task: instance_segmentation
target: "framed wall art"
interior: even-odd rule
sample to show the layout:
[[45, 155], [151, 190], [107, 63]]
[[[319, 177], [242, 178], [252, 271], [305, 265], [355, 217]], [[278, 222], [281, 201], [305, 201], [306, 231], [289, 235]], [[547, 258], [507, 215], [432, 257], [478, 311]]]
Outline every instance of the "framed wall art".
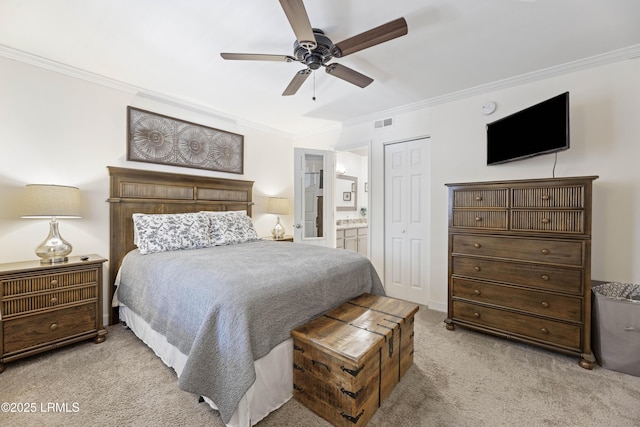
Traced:
[[244, 139], [243, 135], [228, 132], [128, 106], [127, 111], [127, 160], [194, 168], [205, 169], [213, 171], [243, 174], [243, 161]]

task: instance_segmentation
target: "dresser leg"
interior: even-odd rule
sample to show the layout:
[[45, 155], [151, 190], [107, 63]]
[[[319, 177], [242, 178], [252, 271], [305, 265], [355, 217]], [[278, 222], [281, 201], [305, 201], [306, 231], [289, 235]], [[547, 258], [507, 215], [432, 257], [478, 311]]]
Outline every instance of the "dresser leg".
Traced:
[[4, 372], [6, 367], [5, 364], [1, 363], [0, 364], [0, 373]]
[[106, 339], [107, 330], [102, 330], [100, 331], [99, 331], [97, 336], [94, 338], [94, 342], [97, 344], [104, 342]]
[[595, 365], [595, 357], [591, 354], [586, 354], [582, 353], [580, 361], [579, 359], [579, 364], [582, 368], [590, 370], [592, 370]]
[[450, 321], [452, 320], [448, 319], [445, 319], [444, 321], [446, 325], [446, 329], [449, 330], [455, 330], [455, 324]]

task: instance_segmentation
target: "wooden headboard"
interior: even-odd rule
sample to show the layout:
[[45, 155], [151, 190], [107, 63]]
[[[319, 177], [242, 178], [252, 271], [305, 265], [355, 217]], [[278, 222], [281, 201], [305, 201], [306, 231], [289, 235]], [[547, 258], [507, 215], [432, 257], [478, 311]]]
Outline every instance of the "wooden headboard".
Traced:
[[[252, 195], [253, 181], [218, 178], [123, 168], [109, 166], [110, 182], [110, 227], [109, 294], [111, 299], [115, 291], [114, 282], [124, 256], [135, 247], [133, 240], [133, 225], [132, 214], [136, 213], [161, 214], [209, 211], [246, 210], [248, 215], [252, 214]], [[118, 322], [118, 312], [116, 307], [110, 311], [110, 325]]]

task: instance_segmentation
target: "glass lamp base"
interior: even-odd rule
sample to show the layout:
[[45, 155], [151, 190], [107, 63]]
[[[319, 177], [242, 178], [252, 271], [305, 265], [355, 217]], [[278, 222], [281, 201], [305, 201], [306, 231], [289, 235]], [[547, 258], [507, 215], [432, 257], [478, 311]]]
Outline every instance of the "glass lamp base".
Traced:
[[283, 239], [285, 235], [285, 230], [283, 226], [281, 225], [279, 217], [278, 216], [277, 221], [277, 222], [272, 231], [272, 235], [274, 239], [279, 240]]
[[58, 222], [53, 219], [50, 223], [50, 229], [49, 234], [45, 240], [36, 248], [35, 252], [37, 256], [41, 258], [41, 264], [48, 264], [59, 263], [68, 261], [68, 256], [72, 250], [72, 246], [60, 236], [58, 229]]

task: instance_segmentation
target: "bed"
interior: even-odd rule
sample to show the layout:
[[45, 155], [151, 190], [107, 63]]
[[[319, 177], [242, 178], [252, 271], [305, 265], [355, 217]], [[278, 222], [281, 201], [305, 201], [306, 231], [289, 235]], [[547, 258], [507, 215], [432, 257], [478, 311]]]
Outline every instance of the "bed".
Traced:
[[[350, 251], [259, 239], [252, 228], [244, 223], [239, 232], [229, 234], [231, 229], [251, 215], [253, 182], [109, 167], [111, 183], [110, 198], [111, 245], [110, 250], [110, 281], [114, 304], [110, 323], [121, 320], [169, 366], [177, 372], [179, 388], [198, 395], [219, 412], [224, 423], [229, 426], [252, 426], [292, 397], [292, 342], [289, 331], [330, 309], [363, 293], [384, 294], [381, 282], [371, 263], [364, 257]], [[166, 240], [177, 244], [179, 248], [148, 245], [156, 242], [157, 221], [186, 221], [189, 227], [179, 235], [191, 237]], [[202, 233], [208, 233], [208, 239], [198, 240]], [[134, 241], [134, 220], [137, 233]]]

